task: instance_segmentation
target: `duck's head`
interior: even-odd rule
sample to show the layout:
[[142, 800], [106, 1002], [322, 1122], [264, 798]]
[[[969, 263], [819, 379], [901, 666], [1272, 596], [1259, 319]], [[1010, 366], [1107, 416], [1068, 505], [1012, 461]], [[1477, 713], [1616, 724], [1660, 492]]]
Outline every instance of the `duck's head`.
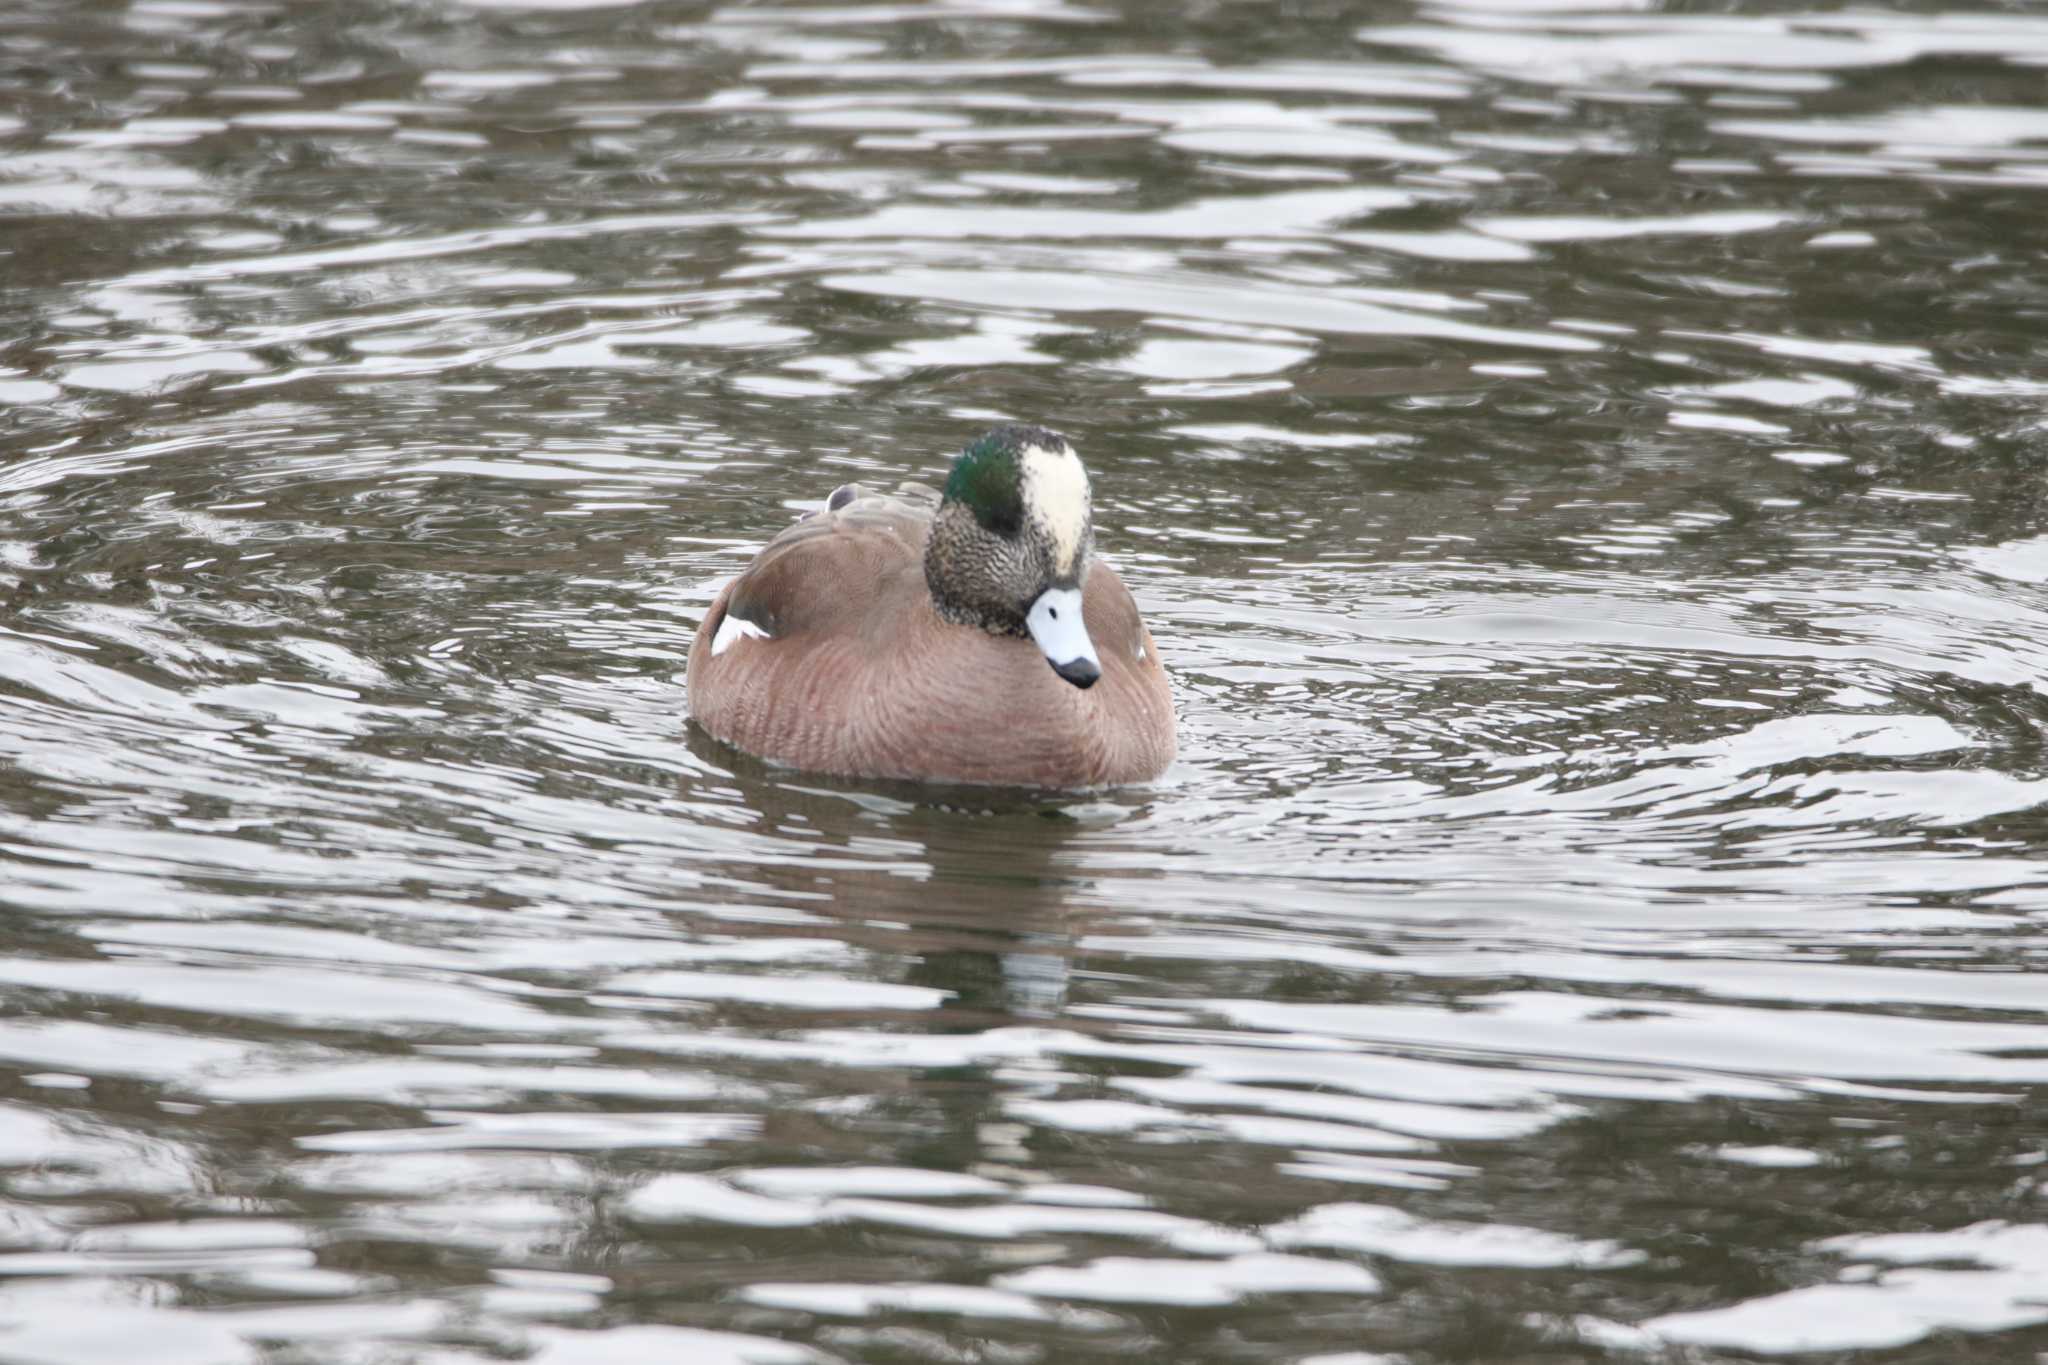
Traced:
[[952, 467], [924, 558], [925, 575], [937, 611], [945, 620], [1034, 641], [1058, 675], [1079, 688], [1088, 688], [1100, 677], [1100, 662], [1082, 619], [1082, 591], [1093, 546], [1089, 479], [1074, 449], [1061, 435], [1037, 426], [1003, 425], [989, 431], [967, 446]]

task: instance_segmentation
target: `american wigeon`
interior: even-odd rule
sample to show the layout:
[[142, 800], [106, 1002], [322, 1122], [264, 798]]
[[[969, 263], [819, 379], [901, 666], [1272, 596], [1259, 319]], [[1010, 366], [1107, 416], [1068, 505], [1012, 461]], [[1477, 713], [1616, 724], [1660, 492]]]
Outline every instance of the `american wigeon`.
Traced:
[[1089, 482], [1078, 457], [1064, 437], [1040, 427], [1006, 424], [983, 434], [959, 455], [941, 494], [917, 483], [887, 493], [850, 484], [834, 491], [826, 506], [779, 533], [717, 597], [693, 637], [687, 676], [689, 712], [710, 735], [756, 755], [799, 768], [845, 775], [1072, 789], [1142, 781], [1158, 776], [1175, 754], [1174, 720], [1167, 677], [1133, 600], [1115, 571], [1094, 556]]

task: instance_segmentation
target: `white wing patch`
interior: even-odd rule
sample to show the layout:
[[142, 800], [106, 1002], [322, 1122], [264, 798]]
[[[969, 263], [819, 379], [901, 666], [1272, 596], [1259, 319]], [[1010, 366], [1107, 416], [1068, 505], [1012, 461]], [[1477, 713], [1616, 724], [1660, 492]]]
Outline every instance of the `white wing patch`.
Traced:
[[710, 653], [715, 657], [722, 654], [738, 640], [750, 638], [765, 639], [772, 638], [767, 631], [755, 623], [735, 615], [728, 611], [724, 616], [713, 636]]
[[1086, 472], [1072, 447], [1062, 444], [1057, 450], [1028, 445], [1022, 452], [1026, 503], [1051, 539], [1056, 570], [1063, 575], [1073, 572], [1090, 520], [1090, 489]]

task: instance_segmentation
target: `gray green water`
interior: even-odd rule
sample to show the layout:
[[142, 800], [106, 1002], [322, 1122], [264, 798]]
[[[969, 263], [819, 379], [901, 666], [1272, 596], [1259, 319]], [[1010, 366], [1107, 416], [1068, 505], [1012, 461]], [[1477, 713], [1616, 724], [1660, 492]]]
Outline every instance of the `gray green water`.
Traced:
[[[2037, 1362], [2048, 1349], [2048, 457], [2048, 16], [2037, 7], [1525, 0], [1176, 5], [977, 0], [819, 7], [449, 0], [12, 0], [0, 14], [0, 1361], [15, 1365], [469, 1362], [1407, 1362]], [[688, 732], [681, 669], [696, 617], [751, 549], [846, 478], [924, 477], [999, 417], [1061, 427], [1094, 471], [1099, 542], [1134, 588], [1174, 677], [1184, 753], [1157, 786], [1068, 801], [843, 784], [765, 768]]]

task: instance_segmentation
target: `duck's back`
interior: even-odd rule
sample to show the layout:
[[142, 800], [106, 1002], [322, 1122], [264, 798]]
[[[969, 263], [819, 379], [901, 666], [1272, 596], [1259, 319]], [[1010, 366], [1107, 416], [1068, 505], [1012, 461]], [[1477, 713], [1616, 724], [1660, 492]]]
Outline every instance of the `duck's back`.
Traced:
[[922, 559], [938, 494], [920, 485], [903, 485], [893, 493], [842, 488], [827, 510], [812, 514], [777, 535], [712, 604], [692, 641], [687, 680], [690, 714], [711, 735], [761, 757], [806, 769], [845, 775], [1071, 788], [1147, 780], [1162, 771], [1174, 754], [1174, 726], [1167, 677], [1130, 594], [1112, 569], [1097, 560], [1083, 590], [1084, 619], [1101, 659], [1102, 677], [1085, 691], [1059, 678], [1033, 643], [943, 621], [934, 611]]

